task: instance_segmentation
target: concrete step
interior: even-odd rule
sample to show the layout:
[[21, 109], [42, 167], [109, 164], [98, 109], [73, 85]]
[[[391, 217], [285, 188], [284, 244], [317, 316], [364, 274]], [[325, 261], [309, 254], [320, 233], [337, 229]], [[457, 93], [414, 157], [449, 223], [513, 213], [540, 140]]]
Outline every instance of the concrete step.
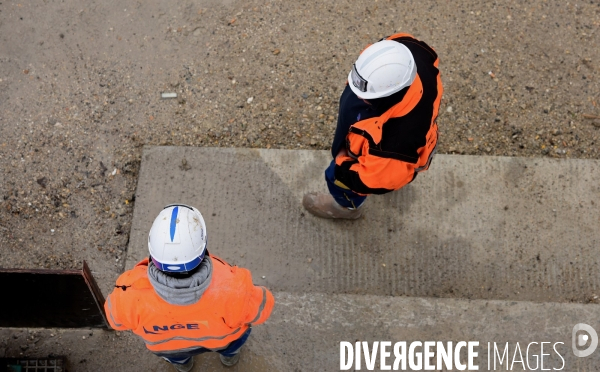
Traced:
[[[206, 354], [196, 357], [196, 372], [230, 371], [249, 372], [307, 372], [340, 370], [340, 342], [368, 341], [371, 348], [374, 341], [404, 342], [422, 341], [453, 341], [453, 346], [462, 341], [478, 341], [479, 345], [475, 350], [480, 355], [474, 360], [480, 371], [494, 370], [499, 371], [523, 371], [521, 363], [512, 364], [517, 342], [525, 361], [528, 344], [530, 367], [534, 370], [542, 370], [535, 362], [541, 353], [541, 342], [549, 342], [544, 348], [544, 369], [587, 372], [600, 370], [600, 350], [585, 358], [576, 357], [572, 350], [572, 328], [579, 323], [587, 323], [600, 333], [600, 306], [592, 304], [516, 302], [512, 301], [445, 299], [314, 293], [297, 293], [275, 292], [276, 306], [270, 319], [263, 325], [255, 327], [247, 344], [243, 350], [239, 365], [230, 369], [221, 366], [217, 354]], [[144, 350], [143, 342], [129, 332], [86, 331], [82, 330], [37, 330], [37, 336], [32, 337], [29, 330], [20, 331], [5, 329], [0, 331], [0, 355], [19, 355], [28, 344], [28, 356], [44, 356], [52, 353], [69, 356], [71, 371], [173, 371], [165, 363]], [[501, 367], [497, 357], [495, 370], [493, 365], [494, 341], [502, 355], [508, 341], [508, 355]], [[488, 341], [492, 354], [488, 369]], [[367, 370], [363, 356], [361, 372]], [[381, 370], [378, 361], [375, 370]], [[39, 336], [43, 341], [35, 344]], [[554, 346], [561, 357], [554, 352]]]
[[322, 220], [306, 213], [301, 206], [302, 195], [307, 191], [326, 190], [322, 172], [331, 159], [327, 151], [272, 150], [176, 147], [148, 147], [144, 151], [136, 195], [136, 202], [127, 261], [127, 268], [147, 255], [147, 234], [153, 220], [164, 205], [175, 202], [187, 203], [199, 208], [207, 223], [210, 251], [238, 265], [252, 269], [255, 282], [277, 291], [364, 294], [407, 296], [568, 302], [595, 301], [600, 283], [600, 161], [437, 155], [429, 171], [420, 175], [413, 183], [396, 192], [368, 198], [364, 218], [354, 222]]
[[[572, 328], [579, 323], [585, 323], [600, 331], [600, 307], [596, 305], [448, 299], [397, 297], [365, 295], [335, 295], [319, 293], [296, 294], [292, 293], [276, 293], [277, 306], [272, 317], [264, 327], [255, 327], [253, 349], [255, 353], [264, 357], [279, 371], [336, 371], [340, 369], [340, 341], [369, 341], [372, 348], [372, 341], [410, 342], [417, 341], [453, 341], [453, 345], [460, 341], [479, 341], [477, 364], [480, 370], [509, 370], [501, 367], [498, 358], [494, 369], [494, 341], [502, 354], [507, 342], [511, 364], [518, 342], [525, 360], [526, 347], [531, 343], [530, 352], [530, 368], [534, 369], [535, 353], [540, 354], [540, 342], [546, 342], [544, 352], [553, 354], [544, 358], [544, 368], [561, 369], [563, 362], [552, 349], [553, 345], [564, 360], [564, 371], [600, 371], [600, 349], [585, 359], [576, 357], [572, 350]], [[491, 350], [490, 365], [488, 369], [488, 342]], [[517, 362], [512, 370], [523, 370]], [[362, 370], [367, 370], [363, 356]], [[378, 363], [375, 370], [380, 370]]]

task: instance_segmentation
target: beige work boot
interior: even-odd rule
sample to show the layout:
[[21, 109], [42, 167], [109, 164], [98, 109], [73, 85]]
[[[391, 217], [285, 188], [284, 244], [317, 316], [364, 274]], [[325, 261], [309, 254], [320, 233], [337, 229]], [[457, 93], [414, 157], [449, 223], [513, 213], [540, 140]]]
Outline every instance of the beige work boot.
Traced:
[[362, 210], [360, 208], [354, 209], [350, 209], [340, 206], [329, 193], [312, 192], [304, 195], [302, 203], [305, 209], [312, 214], [318, 217], [330, 219], [349, 219], [354, 220], [360, 218], [362, 214]]

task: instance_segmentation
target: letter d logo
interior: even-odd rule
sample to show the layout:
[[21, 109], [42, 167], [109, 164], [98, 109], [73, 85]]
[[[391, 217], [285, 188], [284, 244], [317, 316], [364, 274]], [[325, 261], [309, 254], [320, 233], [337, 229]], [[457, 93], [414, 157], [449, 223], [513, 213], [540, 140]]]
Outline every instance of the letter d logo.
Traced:
[[[578, 357], [586, 357], [592, 354], [596, 349], [598, 345], [598, 336], [596, 332], [592, 327], [584, 323], [580, 323], [575, 325], [572, 332], [572, 347], [574, 355]], [[591, 342], [588, 348], [583, 350], [579, 350], [579, 347], [582, 347], [586, 345], [591, 336]], [[580, 331], [584, 331], [588, 334], [576, 334]]]

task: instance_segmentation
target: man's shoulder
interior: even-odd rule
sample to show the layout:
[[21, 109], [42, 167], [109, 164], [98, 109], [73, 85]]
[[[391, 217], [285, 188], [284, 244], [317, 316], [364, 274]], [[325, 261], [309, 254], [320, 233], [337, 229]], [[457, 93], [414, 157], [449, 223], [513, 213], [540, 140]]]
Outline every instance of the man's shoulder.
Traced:
[[213, 267], [216, 265], [226, 267], [232, 267], [232, 265], [230, 264], [224, 259], [211, 253], [208, 253], [208, 255], [211, 259], [212, 261]]
[[232, 265], [220, 257], [210, 254], [210, 258], [212, 259], [213, 269], [213, 280], [225, 280], [240, 281], [252, 283], [251, 274], [248, 269]]
[[144, 260], [135, 266], [131, 269], [126, 271], [120, 275], [116, 282], [116, 287], [118, 288], [123, 286], [130, 287], [134, 287], [138, 289], [143, 289], [148, 287], [149, 283], [147, 271], [147, 260], [145, 265], [143, 264]]
[[425, 63], [433, 65], [438, 59], [438, 55], [433, 48], [423, 41], [416, 39], [412, 37], [401, 37], [393, 40], [402, 44], [408, 48], [412, 54], [418, 67], [423, 68]]

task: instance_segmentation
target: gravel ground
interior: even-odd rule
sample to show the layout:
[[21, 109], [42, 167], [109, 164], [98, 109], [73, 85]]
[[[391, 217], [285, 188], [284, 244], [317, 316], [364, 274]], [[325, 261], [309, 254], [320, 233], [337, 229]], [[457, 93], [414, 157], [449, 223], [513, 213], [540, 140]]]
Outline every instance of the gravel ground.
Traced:
[[[0, 1], [0, 267], [51, 268], [78, 267], [85, 258], [106, 294], [117, 274], [123, 270], [142, 145], [217, 146], [328, 149], [335, 128], [338, 100], [351, 64], [366, 45], [394, 32], [408, 32], [432, 45], [439, 53], [445, 92], [439, 117], [441, 153], [600, 159], [600, 64], [600, 1], [566, 2], [542, 0], [508, 1], [383, 1], [363, 2], [347, 0], [302, 2], [280, 1], [117, 1], [75, 0], [18, 2]], [[160, 99], [160, 92], [177, 92], [177, 99]]]
[[[278, 1], [233, 3], [224, 5], [188, 2], [78, 2], [69, 0], [20, 3], [5, 1], [0, 6], [0, 170], [0, 265], [7, 267], [73, 267], [85, 258], [103, 280], [122, 270], [142, 145], [174, 145], [328, 149], [335, 126], [338, 102], [350, 66], [365, 45], [396, 31], [407, 31], [431, 44], [439, 52], [445, 91], [440, 117], [440, 153], [599, 158], [600, 88], [598, 80], [600, 1], [568, 4], [554, 1], [498, 2], [477, 1], [443, 2], [434, 1], [402, 3], [378, 0], [367, 6], [352, 1], [299, 3]], [[160, 92], [176, 92], [179, 98], [161, 101]]]

